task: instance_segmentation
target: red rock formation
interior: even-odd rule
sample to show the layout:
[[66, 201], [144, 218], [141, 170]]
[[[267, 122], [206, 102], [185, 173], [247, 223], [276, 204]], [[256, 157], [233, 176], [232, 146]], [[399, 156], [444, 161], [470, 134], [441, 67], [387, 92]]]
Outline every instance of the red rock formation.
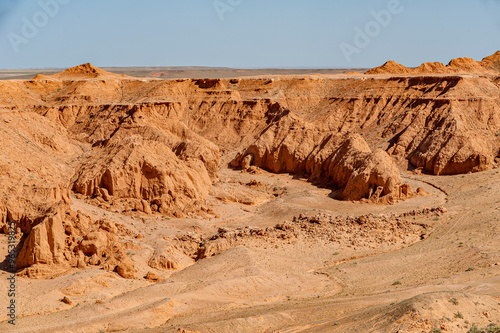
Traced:
[[484, 67], [500, 72], [500, 51], [497, 51], [496, 53], [490, 56], [484, 58], [481, 63]]
[[50, 270], [99, 265], [131, 278], [134, 274], [133, 266], [122, 249], [110, 245], [100, 253], [94, 249], [104, 247], [104, 237], [89, 234], [88, 226], [95, 226], [92, 232], [105, 233], [108, 244], [113, 244], [111, 227], [100, 228], [81, 215], [68, 218], [71, 189], [102, 203], [124, 209], [182, 215], [204, 201], [217, 175], [221, 157], [224, 163], [233, 159], [232, 152], [243, 151], [234, 162], [246, 168], [253, 164], [274, 172], [295, 172], [307, 174], [311, 181], [331, 184], [342, 189], [342, 198], [384, 203], [391, 198], [408, 197], [411, 191], [400, 189], [399, 171], [393, 159], [408, 160], [412, 166], [437, 175], [482, 171], [494, 167], [500, 157], [500, 83], [497, 53], [479, 63], [465, 58], [454, 60], [447, 66], [430, 62], [412, 71], [392, 62], [387, 63], [382, 72], [398, 71], [402, 75], [339, 77], [315, 76], [292, 76], [265, 78], [152, 80], [136, 79], [105, 72], [88, 64], [76, 67], [50, 77], [0, 82], [0, 140], [2, 144], [0, 152], [0, 229], [5, 231], [7, 221], [14, 221], [19, 238], [25, 239], [18, 261], [28, 276], [47, 276]]
[[369, 198], [370, 191], [380, 186], [384, 189], [382, 195], [393, 195], [398, 198], [401, 179], [397, 165], [385, 151], [379, 150], [372, 152], [368, 145], [360, 135], [351, 133], [340, 135], [332, 133], [325, 133], [306, 122], [294, 116], [288, 115], [271, 125], [264, 131], [257, 141], [236, 157], [231, 163], [233, 167], [247, 167], [248, 156], [252, 156], [254, 165], [275, 173], [298, 173], [308, 174], [312, 181], [327, 183], [343, 189], [341, 197], [347, 200], [359, 200], [363, 198]]
[[471, 58], [464, 57], [462, 58], [452, 59], [447, 66], [439, 62], [425, 63], [416, 68], [408, 68], [394, 61], [390, 61], [379, 67], [368, 70], [365, 74], [382, 74], [405, 75], [439, 74], [492, 74], [499, 71], [499, 51], [493, 55], [486, 58], [481, 62], [479, 62]]

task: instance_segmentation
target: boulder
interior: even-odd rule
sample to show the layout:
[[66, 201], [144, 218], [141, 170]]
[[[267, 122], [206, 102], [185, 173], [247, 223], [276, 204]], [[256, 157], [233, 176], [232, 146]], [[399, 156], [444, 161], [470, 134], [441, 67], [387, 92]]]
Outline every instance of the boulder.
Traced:
[[108, 247], [108, 238], [105, 233], [101, 232], [93, 232], [88, 234], [83, 237], [83, 241], [80, 244], [80, 248], [83, 253], [88, 256], [92, 256], [95, 255], [99, 256], [103, 253], [101, 252]]
[[56, 213], [56, 215], [45, 218], [41, 223], [33, 227], [23, 245], [16, 262], [17, 268], [22, 268], [37, 264], [63, 264], [64, 262], [63, 251], [65, 247], [65, 242], [66, 236], [60, 215]]

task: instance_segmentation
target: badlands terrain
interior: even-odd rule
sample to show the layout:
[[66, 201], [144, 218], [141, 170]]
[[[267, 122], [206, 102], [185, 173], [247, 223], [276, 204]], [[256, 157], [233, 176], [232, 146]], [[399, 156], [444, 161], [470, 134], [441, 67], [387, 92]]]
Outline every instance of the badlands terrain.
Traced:
[[[467, 58], [407, 68], [392, 61], [363, 73], [258, 73], [230, 76], [212, 74], [203, 78], [150, 69], [141, 77], [107, 71], [85, 64], [56, 73], [38, 74], [29, 79], [6, 72], [0, 84], [0, 280], [0, 332], [353, 332], [499, 332], [500, 314], [500, 51], [480, 62]], [[15, 299], [15, 325], [10, 324], [7, 307]], [[11, 273], [15, 272], [15, 298], [8, 295]]]

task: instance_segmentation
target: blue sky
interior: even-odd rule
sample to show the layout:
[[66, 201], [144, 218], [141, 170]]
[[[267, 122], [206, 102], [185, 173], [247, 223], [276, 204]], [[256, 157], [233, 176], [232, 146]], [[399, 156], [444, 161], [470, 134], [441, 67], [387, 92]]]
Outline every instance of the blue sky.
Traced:
[[0, 68], [63, 68], [89, 62], [97, 66], [215, 66], [250, 68], [273, 67], [363, 67], [375, 67], [391, 59], [408, 66], [416, 66], [425, 61], [438, 61], [446, 63], [453, 58], [465, 56], [479, 60], [500, 49], [500, 0], [494, 0], [140, 0], [0, 0]]

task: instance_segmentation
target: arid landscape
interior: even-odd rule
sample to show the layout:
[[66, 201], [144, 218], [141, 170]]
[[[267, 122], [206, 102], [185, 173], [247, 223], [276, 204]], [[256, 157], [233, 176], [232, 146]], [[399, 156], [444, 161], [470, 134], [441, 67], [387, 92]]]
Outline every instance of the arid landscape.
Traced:
[[[142, 68], [107, 70], [84, 64], [62, 71], [0, 72], [0, 291], [0, 332], [128, 332], [225, 333], [244, 332], [289, 333], [303, 332], [498, 333], [500, 322], [500, 51], [480, 61], [457, 57], [448, 64], [426, 63], [411, 69], [392, 61], [371, 70], [262, 70]], [[9, 308], [15, 299], [15, 326], [10, 324]], [[15, 296], [8, 296], [13, 285]]]

